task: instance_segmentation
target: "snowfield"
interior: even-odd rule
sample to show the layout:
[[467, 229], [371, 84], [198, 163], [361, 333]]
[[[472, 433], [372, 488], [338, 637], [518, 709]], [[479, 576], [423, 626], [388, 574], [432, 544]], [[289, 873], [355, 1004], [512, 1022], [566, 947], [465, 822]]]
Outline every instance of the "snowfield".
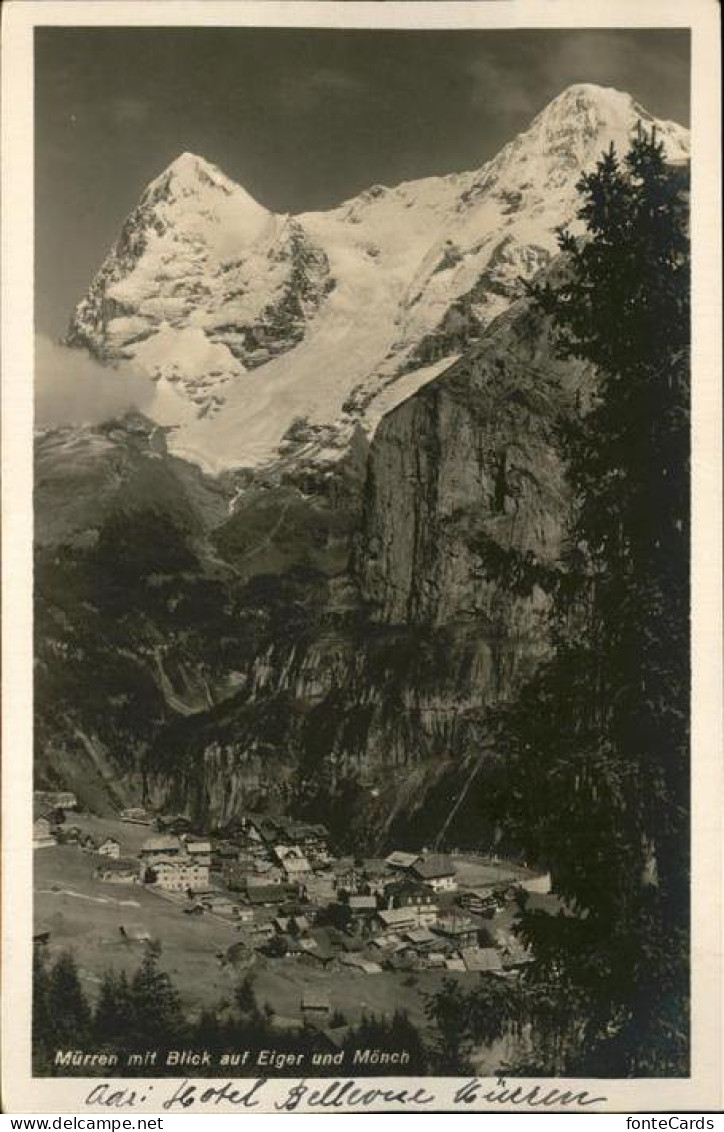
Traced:
[[157, 394], [149, 415], [172, 429], [170, 450], [215, 472], [237, 467], [257, 468], [273, 463], [293, 439], [306, 459], [324, 465], [343, 456], [357, 427], [371, 435], [384, 415], [452, 363], [459, 352], [520, 294], [520, 278], [531, 278], [557, 251], [556, 227], [568, 222], [575, 232], [576, 186], [581, 170], [590, 168], [612, 141], [622, 155], [639, 123], [655, 129], [672, 162], [688, 158], [689, 132], [673, 122], [656, 121], [624, 92], [581, 83], [562, 92], [528, 127], [479, 170], [406, 182], [393, 188], [375, 186], [329, 211], [287, 216], [273, 214], [203, 158], [185, 153], [150, 184], [74, 315], [67, 340], [109, 360], [127, 358], [156, 381]]

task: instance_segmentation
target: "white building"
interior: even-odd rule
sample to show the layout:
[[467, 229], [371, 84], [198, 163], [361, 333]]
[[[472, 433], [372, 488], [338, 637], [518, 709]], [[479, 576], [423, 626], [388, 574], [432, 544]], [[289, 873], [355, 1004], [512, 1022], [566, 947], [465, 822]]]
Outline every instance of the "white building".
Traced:
[[33, 826], [33, 848], [36, 849], [53, 846], [57, 843], [55, 838], [51, 833], [51, 828], [49, 820], [41, 817], [35, 820]]
[[410, 870], [417, 880], [428, 886], [435, 892], [452, 891], [457, 888], [456, 868], [450, 858], [440, 854], [431, 854], [416, 863]]
[[114, 838], [108, 837], [98, 847], [97, 852], [101, 855], [116, 859], [120, 858], [120, 843]]
[[185, 892], [189, 890], [195, 891], [207, 888], [209, 883], [209, 867], [186, 857], [178, 857], [166, 859], [155, 859], [152, 864], [142, 863], [142, 869], [144, 877], [148, 877], [149, 870], [154, 878], [151, 882], [168, 891]]

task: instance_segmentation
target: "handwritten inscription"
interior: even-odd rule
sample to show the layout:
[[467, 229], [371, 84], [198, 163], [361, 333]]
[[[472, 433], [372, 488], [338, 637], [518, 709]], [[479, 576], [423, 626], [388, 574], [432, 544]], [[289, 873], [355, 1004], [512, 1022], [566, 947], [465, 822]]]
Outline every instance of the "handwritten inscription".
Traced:
[[[246, 1110], [292, 1112], [297, 1110], [334, 1109], [429, 1108], [435, 1104], [452, 1110], [477, 1108], [484, 1109], [513, 1106], [519, 1109], [588, 1110], [605, 1107], [607, 1096], [591, 1094], [587, 1089], [572, 1090], [546, 1081], [530, 1086], [498, 1078], [492, 1088], [490, 1082], [474, 1078], [457, 1087], [449, 1097], [436, 1092], [434, 1079], [412, 1082], [404, 1087], [375, 1084], [370, 1080], [359, 1081], [351, 1078], [329, 1082], [273, 1081], [271, 1094], [264, 1097], [270, 1083], [266, 1077], [250, 1081], [227, 1081], [219, 1085], [186, 1080], [169, 1086], [170, 1091], [165, 1096], [154, 1098], [165, 1112], [225, 1106]], [[136, 1108], [147, 1104], [152, 1085], [145, 1092], [131, 1089], [120, 1089], [110, 1082], [101, 1082], [93, 1087], [85, 1099], [86, 1107], [101, 1106], [108, 1108]]]

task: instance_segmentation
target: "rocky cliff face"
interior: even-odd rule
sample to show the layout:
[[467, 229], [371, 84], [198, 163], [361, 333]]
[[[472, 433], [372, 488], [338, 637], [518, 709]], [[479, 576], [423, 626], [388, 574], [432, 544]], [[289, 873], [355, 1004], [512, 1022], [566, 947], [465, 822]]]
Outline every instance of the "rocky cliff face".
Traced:
[[[115, 767], [126, 795], [192, 813], [209, 825], [224, 825], [247, 807], [270, 807], [314, 815], [330, 823], [347, 843], [380, 845], [418, 812], [431, 838], [441, 831], [480, 746], [485, 708], [510, 696], [545, 651], [546, 598], [519, 596], [489, 568], [490, 556], [514, 548], [554, 564], [569, 504], [556, 431], [561, 420], [591, 388], [590, 374], [553, 356], [548, 325], [523, 299], [495, 323], [466, 357], [387, 416], [370, 446], [341, 468], [334, 491], [326, 480], [302, 490], [287, 467], [262, 483], [221, 485], [196, 472], [183, 482], [188, 513], [182, 522], [166, 477], [187, 475], [188, 464], [140, 447], [138, 424], [121, 495], [107, 502], [101, 515], [75, 514], [57, 540], [66, 545], [77, 528], [98, 527], [92, 550], [74, 547], [71, 572], [83, 603], [104, 610], [113, 594], [123, 607], [111, 634], [122, 659], [109, 657], [110, 636], [82, 635], [80, 607], [61, 626], [53, 604], [53, 633], [70, 637], [82, 656], [78, 676], [90, 667], [106, 677], [98, 696], [116, 706], [108, 717], [76, 687], [67, 694], [67, 743], [78, 745], [78, 727]], [[183, 537], [168, 561], [138, 559], [150, 508]], [[142, 473], [145, 477], [139, 508], [129, 506], [129, 487]], [[41, 652], [48, 673], [57, 673], [46, 635]], [[134, 698], [144, 718], [134, 722]]]
[[[473, 352], [386, 417], [371, 446], [359, 503], [359, 521], [351, 530], [349, 567], [326, 586], [325, 608], [311, 631], [276, 640], [250, 664], [245, 692], [214, 716], [198, 717], [169, 748], [163, 736], [155, 751], [154, 797], [167, 805], [197, 804], [211, 820], [230, 820], [245, 805], [270, 805], [321, 814], [334, 825], [341, 805], [348, 833], [378, 845], [418, 813], [430, 838], [439, 833], [482, 746], [485, 709], [509, 697], [545, 652], [547, 603], [542, 591], [520, 597], [489, 568], [490, 556], [514, 548], [549, 566], [556, 563], [569, 505], [557, 427], [590, 393], [593, 378], [576, 363], [560, 361], [553, 356], [548, 325], [524, 300], [493, 325]], [[338, 603], [343, 581], [348, 604]]]

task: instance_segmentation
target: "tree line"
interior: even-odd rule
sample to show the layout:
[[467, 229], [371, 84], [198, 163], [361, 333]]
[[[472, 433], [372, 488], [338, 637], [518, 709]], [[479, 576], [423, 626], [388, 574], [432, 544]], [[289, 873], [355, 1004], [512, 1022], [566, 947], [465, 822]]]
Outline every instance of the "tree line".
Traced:
[[[329, 1066], [314, 1067], [310, 1056], [343, 1052], [343, 1065], [350, 1066], [354, 1050], [368, 1048], [393, 1053], [404, 1051], [410, 1056], [404, 1070], [415, 1075], [428, 1071], [428, 1053], [424, 1041], [403, 1010], [396, 1010], [390, 1015], [366, 1014], [353, 1026], [339, 1010], [331, 1014], [323, 1030], [315, 1026], [279, 1027], [270, 1004], [259, 1004], [251, 976], [242, 977], [233, 990], [230, 1001], [223, 1001], [192, 1019], [183, 1008], [181, 996], [168, 973], [161, 966], [162, 949], [158, 943], [150, 941], [135, 972], [130, 978], [124, 970], [107, 969], [102, 978], [94, 1001], [85, 992], [74, 955], [70, 949], [61, 953], [51, 964], [40, 947], [35, 951], [32, 1004], [34, 1073], [38, 1075], [91, 1075], [107, 1073], [107, 1068], [56, 1065], [57, 1052], [79, 1050], [118, 1056], [118, 1065], [113, 1067], [113, 1076], [138, 1076], [139, 1068], [127, 1065], [128, 1054], [156, 1050], [153, 1075], [179, 1076], [178, 1066], [166, 1066], [167, 1053], [184, 1049], [210, 1052], [212, 1066], [189, 1069], [191, 1075], [220, 1076], [218, 1061], [222, 1054], [249, 1049], [253, 1056], [243, 1070], [233, 1069], [233, 1076], [271, 1076], [282, 1071], [266, 1065], [255, 1073], [253, 1052], [272, 1048], [278, 1053], [305, 1053], [304, 1075], [329, 1075]], [[380, 1070], [373, 1065], [355, 1065], [355, 1075], [376, 1075]], [[339, 1032], [338, 1042], [331, 1041], [327, 1032]]]

